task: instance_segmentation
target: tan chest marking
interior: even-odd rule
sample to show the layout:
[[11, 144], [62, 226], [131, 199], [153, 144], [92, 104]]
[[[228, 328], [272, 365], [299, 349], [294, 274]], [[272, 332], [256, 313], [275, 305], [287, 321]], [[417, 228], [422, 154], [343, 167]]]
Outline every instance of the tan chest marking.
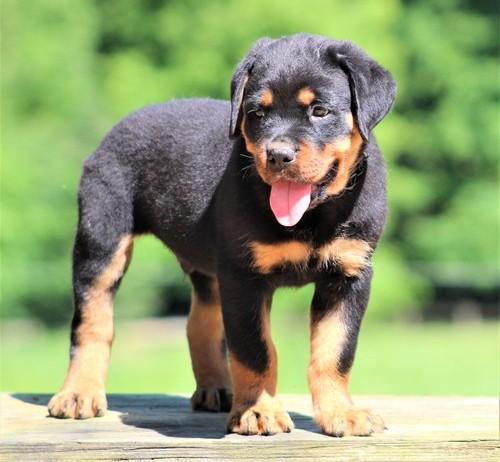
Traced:
[[301, 266], [307, 264], [311, 252], [311, 248], [307, 243], [296, 241], [287, 241], [287, 242], [271, 244], [265, 244], [253, 241], [250, 245], [253, 256], [254, 266], [261, 272], [265, 274], [270, 272], [273, 268], [287, 264], [292, 264], [297, 266]]
[[372, 250], [369, 244], [362, 240], [342, 238], [338, 238], [333, 241], [317, 249], [312, 249], [308, 243], [296, 241], [290, 241], [282, 243], [272, 244], [266, 244], [255, 242], [250, 244], [255, 268], [262, 273], [266, 274], [278, 267], [288, 264], [301, 267], [305, 267], [309, 262], [312, 257], [316, 257], [320, 266], [326, 267], [332, 264], [337, 264], [347, 276], [351, 277], [358, 276], [363, 268], [369, 265], [369, 257]]
[[369, 265], [369, 257], [372, 250], [369, 243], [361, 240], [344, 238], [338, 238], [318, 250], [318, 258], [321, 266], [326, 266], [333, 262], [339, 265], [344, 273], [350, 277], [358, 276], [363, 269]]

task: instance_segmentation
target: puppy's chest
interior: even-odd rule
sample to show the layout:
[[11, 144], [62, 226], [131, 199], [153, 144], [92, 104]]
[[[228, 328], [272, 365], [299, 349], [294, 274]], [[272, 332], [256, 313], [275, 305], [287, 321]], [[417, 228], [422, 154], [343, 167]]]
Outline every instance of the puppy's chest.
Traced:
[[363, 269], [369, 265], [372, 248], [368, 242], [355, 238], [337, 237], [321, 245], [314, 245], [310, 242], [305, 241], [291, 240], [274, 243], [268, 243], [253, 241], [249, 243], [250, 255], [254, 270], [262, 274], [290, 273], [315, 274], [319, 272], [336, 270], [348, 277], [357, 277]]

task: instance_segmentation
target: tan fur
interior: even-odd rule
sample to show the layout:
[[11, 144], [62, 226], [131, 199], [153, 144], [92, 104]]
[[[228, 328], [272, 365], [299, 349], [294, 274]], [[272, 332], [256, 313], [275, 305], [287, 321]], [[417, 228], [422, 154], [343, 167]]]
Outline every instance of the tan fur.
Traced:
[[337, 162], [337, 174], [334, 180], [328, 185], [327, 190], [329, 195], [334, 195], [338, 194], [346, 187], [351, 175], [351, 174], [359, 159], [359, 154], [363, 141], [361, 136], [356, 126], [353, 126], [352, 132], [349, 139], [342, 139], [333, 143], [332, 150], [334, 162]]
[[349, 375], [343, 376], [338, 371], [338, 365], [343, 346], [346, 338], [346, 329], [342, 317], [342, 307], [337, 307], [319, 321], [315, 323], [311, 323], [311, 358], [308, 373], [308, 378], [315, 409], [327, 408], [331, 405], [340, 401], [347, 404], [351, 402], [348, 390]]
[[290, 169], [290, 174], [296, 177], [298, 181], [314, 184], [316, 184], [322, 181], [334, 164], [337, 164], [337, 173], [334, 179], [328, 186], [327, 190], [330, 196], [340, 193], [346, 187], [352, 172], [358, 160], [362, 143], [362, 139], [356, 127], [354, 127], [349, 135], [337, 139], [328, 144], [321, 150], [319, 150], [309, 142], [304, 142], [299, 143], [300, 148], [295, 162]]
[[[351, 134], [335, 140], [325, 146], [321, 151], [306, 141], [299, 143], [300, 148], [295, 162], [288, 169], [289, 176], [301, 182], [316, 184], [322, 181], [335, 163], [337, 167], [337, 173], [334, 179], [327, 187], [328, 194], [332, 196], [341, 193], [347, 185], [353, 171], [359, 159], [359, 154], [363, 141], [361, 136], [354, 122], [352, 115], [349, 111], [346, 115], [346, 121], [351, 130]], [[272, 184], [275, 180], [275, 174], [267, 172], [267, 156], [265, 146], [257, 145], [250, 140], [245, 129], [246, 120], [244, 115], [240, 127], [248, 151], [254, 158], [257, 171], [265, 183]], [[307, 89], [302, 89], [304, 95]]]
[[357, 277], [363, 269], [369, 265], [369, 257], [372, 251], [369, 243], [358, 239], [338, 238], [320, 248], [317, 252], [318, 258], [321, 265], [327, 266], [332, 263], [339, 265], [344, 273], [350, 277]]
[[344, 306], [341, 302], [338, 306], [332, 308], [330, 312], [318, 321], [311, 323], [311, 358], [308, 373], [308, 381], [312, 396], [315, 421], [325, 433], [337, 436], [352, 435], [365, 436], [375, 432], [382, 432], [385, 426], [381, 417], [368, 410], [356, 408], [353, 404], [349, 391], [349, 385], [350, 373], [341, 374], [338, 369], [340, 359], [347, 335], [346, 327], [343, 319], [344, 313]]
[[256, 403], [262, 395], [275, 396], [276, 392], [276, 355], [274, 346], [268, 351], [270, 359], [269, 368], [261, 375], [248, 368], [237, 359], [234, 355], [230, 355], [231, 375], [235, 394], [234, 401], [235, 406], [245, 405], [245, 403]]
[[269, 107], [272, 106], [274, 97], [272, 91], [269, 89], [265, 89], [262, 93], [260, 97], [260, 101], [261, 105], [265, 107]]
[[254, 266], [262, 273], [268, 273], [274, 268], [286, 264], [290, 264], [299, 266], [307, 264], [311, 251], [310, 245], [306, 243], [297, 241], [289, 241], [272, 244], [267, 244], [256, 242], [249, 243], [253, 256]]
[[308, 87], [303, 87], [305, 88], [301, 88], [297, 94], [297, 101], [301, 104], [305, 106], [308, 106], [315, 100], [316, 96], [314, 92]]
[[271, 338], [269, 319], [269, 312], [270, 306], [265, 303], [262, 309], [263, 324], [262, 335], [267, 348], [269, 360], [268, 366], [264, 373], [259, 374], [250, 369], [238, 360], [234, 355], [230, 355], [231, 374], [234, 390], [234, 406], [243, 406], [249, 403], [254, 403], [258, 402], [261, 396], [267, 396], [274, 397], [276, 393], [277, 371], [277, 357], [275, 348]]
[[293, 427], [293, 423], [276, 396], [277, 376], [277, 357], [275, 348], [271, 338], [269, 319], [270, 301], [263, 304], [262, 310], [263, 322], [263, 339], [267, 347], [269, 361], [267, 369], [261, 374], [255, 372], [239, 361], [234, 355], [230, 355], [230, 363], [234, 394], [233, 406], [228, 417], [227, 428], [232, 432], [246, 434], [270, 434], [290, 431]]
[[358, 276], [363, 269], [369, 265], [369, 258], [372, 250], [368, 242], [356, 239], [342, 238], [338, 238], [318, 249], [313, 249], [310, 244], [306, 242], [292, 241], [270, 244], [261, 243], [254, 241], [250, 243], [250, 247], [255, 268], [261, 273], [266, 274], [279, 267], [288, 264], [294, 265], [300, 267], [306, 267], [312, 258], [316, 258], [320, 266], [328, 266], [334, 264], [338, 265], [345, 275], [352, 277]]
[[272, 180], [271, 175], [269, 175], [266, 168], [267, 164], [267, 157], [266, 150], [263, 145], [256, 145], [249, 139], [248, 135], [245, 129], [246, 117], [244, 114], [240, 127], [242, 135], [244, 139], [247, 150], [254, 158], [256, 168], [263, 181], [270, 184]]
[[226, 356], [221, 347], [224, 336], [224, 331], [220, 301], [217, 281], [212, 286], [213, 301], [207, 304], [200, 301], [193, 290], [190, 311], [187, 324], [187, 333], [192, 363], [193, 370], [198, 388], [206, 389], [219, 388], [231, 389], [231, 384]]
[[351, 112], [348, 112], [346, 115], [346, 122], [348, 126], [351, 131], [351, 133], [354, 127], [354, 123], [353, 116]]
[[49, 410], [52, 415], [60, 415], [67, 417], [87, 418], [96, 415], [101, 415], [105, 412], [106, 402], [104, 391], [111, 346], [114, 335], [112, 301], [113, 303], [112, 287], [122, 276], [130, 262], [133, 244], [133, 236], [125, 236], [121, 240], [113, 257], [102, 273], [98, 276], [85, 296], [84, 304], [81, 308], [81, 322], [75, 333], [75, 345], [73, 349], [69, 369], [62, 390], [49, 402]]
[[350, 149], [351, 145], [351, 137], [347, 136], [335, 140], [331, 145], [333, 150], [336, 152], [344, 152]]

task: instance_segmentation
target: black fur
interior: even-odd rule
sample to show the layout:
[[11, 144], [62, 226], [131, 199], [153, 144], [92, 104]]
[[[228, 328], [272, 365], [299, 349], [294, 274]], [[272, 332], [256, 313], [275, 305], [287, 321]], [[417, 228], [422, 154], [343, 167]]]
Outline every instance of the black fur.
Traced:
[[202, 303], [209, 304], [218, 302], [213, 291], [214, 278], [206, 275], [202, 273], [196, 271], [192, 271], [189, 275], [193, 288], [198, 298]]
[[[347, 278], [338, 267], [320, 268], [314, 262], [302, 269], [285, 265], [264, 276], [255, 270], [248, 244], [254, 241], [271, 244], [294, 239], [318, 247], [340, 236], [365, 240], [375, 247], [384, 226], [386, 211], [384, 162], [371, 130], [389, 110], [394, 100], [395, 85], [389, 73], [349, 42], [339, 42], [316, 36], [298, 35], [275, 40], [265, 39], [258, 42], [236, 70], [231, 86], [232, 103], [205, 99], [181, 100], [144, 108], [129, 116], [112, 129], [85, 164], [79, 195], [80, 219], [74, 254], [74, 279], [76, 307], [74, 329], [80, 322], [80, 298], [112, 255], [121, 235], [151, 233], [163, 241], [192, 272], [191, 279], [199, 297], [210, 300], [209, 278], [218, 276], [228, 349], [245, 365], [259, 373], [265, 371], [270, 356], [262, 336], [262, 306], [270, 307], [273, 291], [280, 286], [299, 286], [311, 282], [317, 285], [312, 307], [314, 322], [341, 299], [345, 302], [344, 319], [348, 328], [348, 340], [342, 355], [340, 369], [346, 373], [352, 365], [359, 327], [367, 304], [371, 271], [366, 269], [358, 278]], [[360, 161], [344, 191], [333, 197], [327, 196], [325, 188], [337, 173], [333, 168], [317, 187], [314, 205], [294, 227], [284, 227], [277, 222], [269, 207], [270, 186], [258, 176], [240, 131], [243, 113], [247, 115], [249, 136], [256, 141], [284, 136], [294, 140], [309, 139], [319, 150], [338, 137], [347, 135], [350, 129], [341, 115], [352, 111], [364, 141]], [[305, 86], [314, 87], [321, 103], [331, 109], [329, 116], [310, 124], [308, 110], [293, 106], [295, 92]], [[258, 106], [257, 93], [264, 87], [272, 89], [277, 103], [264, 120], [257, 120], [253, 114]], [[228, 127], [233, 140], [228, 139]]]

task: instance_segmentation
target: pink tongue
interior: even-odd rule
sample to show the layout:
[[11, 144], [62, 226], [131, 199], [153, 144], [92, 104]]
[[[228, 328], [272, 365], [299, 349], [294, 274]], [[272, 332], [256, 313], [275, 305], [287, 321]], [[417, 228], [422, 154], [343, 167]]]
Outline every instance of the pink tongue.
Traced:
[[278, 222], [284, 226], [292, 226], [298, 223], [309, 206], [311, 198], [311, 185], [307, 185], [295, 183], [284, 180], [281, 180], [271, 185], [270, 204], [271, 208]]

